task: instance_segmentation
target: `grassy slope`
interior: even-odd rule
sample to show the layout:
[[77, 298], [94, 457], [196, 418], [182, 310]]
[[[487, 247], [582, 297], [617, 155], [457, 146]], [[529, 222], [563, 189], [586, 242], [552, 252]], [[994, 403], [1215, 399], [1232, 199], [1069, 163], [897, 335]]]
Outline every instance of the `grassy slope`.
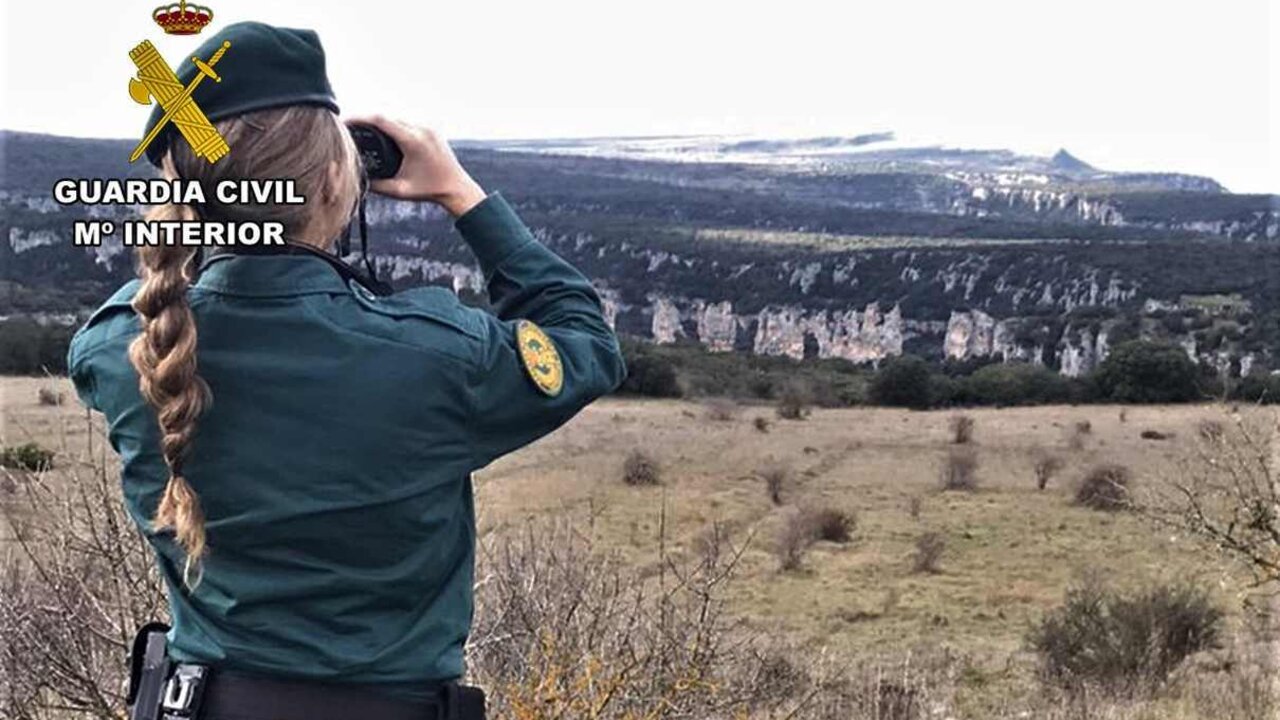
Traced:
[[[1000, 685], [1002, 695], [1026, 692], [1027, 671], [1004, 672], [1008, 659], [1026, 670], [1021, 640], [1028, 625], [1061, 601], [1064, 589], [1081, 572], [1097, 568], [1126, 586], [1161, 578], [1194, 577], [1221, 590], [1221, 602], [1239, 608], [1238, 585], [1217, 558], [1171, 534], [1156, 531], [1136, 517], [1093, 512], [1068, 504], [1073, 482], [1098, 462], [1119, 462], [1134, 469], [1139, 484], [1157, 484], [1173, 470], [1176, 451], [1194, 436], [1199, 419], [1221, 414], [1217, 408], [1199, 406], [1128, 408], [1123, 424], [1114, 406], [1020, 408], [975, 410], [982, 489], [972, 494], [938, 492], [938, 475], [949, 448], [948, 413], [877, 409], [818, 410], [808, 421], [775, 421], [769, 434], [759, 434], [750, 421], [758, 414], [774, 419], [770, 408], [747, 408], [735, 422], [714, 422], [691, 403], [607, 400], [589, 409], [564, 430], [482, 472], [479, 505], [485, 529], [565, 506], [594, 511], [596, 534], [644, 568], [657, 556], [658, 510], [664, 490], [623, 486], [618, 480], [622, 458], [636, 446], [655, 454], [665, 466], [669, 545], [684, 549], [715, 519], [756, 532], [735, 597], [736, 608], [761, 632], [782, 633], [795, 642], [838, 651], [894, 653], [922, 646], [946, 645], [974, 660], [974, 683]], [[839, 506], [856, 512], [860, 521], [851, 545], [817, 544], [802, 573], [780, 574], [771, 548], [789, 509], [773, 507], [754, 471], [774, 461], [791, 466], [797, 482], [786, 503]], [[949, 544], [939, 575], [913, 575], [910, 562], [916, 537], [928, 530], [943, 532]], [[1032, 458], [1043, 449], [1063, 456], [1067, 467], [1045, 493], [1035, 490]], [[1094, 426], [1082, 450], [1069, 449], [1070, 430], [1082, 419]], [[1146, 428], [1177, 434], [1172, 441], [1145, 441], [1138, 436]], [[909, 511], [912, 497], [923, 498], [918, 520]]]
[[[600, 544], [624, 554], [639, 572], [653, 572], [658, 551], [659, 507], [667, 502], [667, 546], [679, 554], [713, 521], [723, 521], [755, 537], [732, 597], [735, 608], [756, 631], [778, 635], [801, 646], [864, 655], [946, 645], [971, 664], [962, 682], [966, 706], [976, 708], [1032, 693], [1029, 659], [1020, 647], [1026, 626], [1059, 601], [1077, 572], [1096, 567], [1126, 585], [1161, 577], [1192, 576], [1213, 587], [1236, 619], [1241, 587], [1214, 556], [1128, 515], [1109, 515], [1072, 507], [1068, 503], [1071, 482], [1096, 462], [1111, 461], [1131, 466], [1141, 484], [1151, 486], [1173, 471], [1175, 455], [1195, 435], [1197, 421], [1222, 411], [1202, 406], [1127, 408], [1127, 423], [1109, 406], [973, 410], [983, 489], [970, 495], [936, 491], [940, 463], [948, 451], [948, 413], [876, 409], [818, 410], [806, 421], [777, 421], [769, 407], [745, 408], [734, 421], [714, 422], [693, 402], [608, 400], [594, 404], [562, 430], [490, 466], [476, 476], [481, 533], [490, 533], [562, 507], [588, 518]], [[818, 544], [799, 573], [780, 574], [771, 545], [791, 507], [774, 507], [754, 471], [772, 462], [789, 466], [797, 483], [784, 497], [788, 505], [825, 504], [856, 511], [860, 522], [851, 545]], [[83, 413], [66, 381], [3, 377], [0, 381], [3, 416], [0, 439], [5, 445], [36, 439], [50, 447], [83, 446]], [[632, 488], [619, 483], [621, 461], [635, 447], [653, 453], [664, 465], [664, 488]], [[944, 532], [949, 544], [938, 575], [913, 575], [909, 564], [915, 538], [927, 529]], [[1042, 449], [1062, 455], [1068, 466], [1046, 492], [1035, 491], [1031, 458]], [[35, 400], [37, 387], [57, 384], [68, 394], [63, 408], [39, 407]], [[1081, 451], [1068, 447], [1070, 431], [1082, 419], [1094, 427]], [[1176, 434], [1171, 441], [1144, 441], [1138, 434], [1148, 428]], [[766, 435], [752, 427], [754, 416], [768, 416], [773, 425]], [[913, 496], [923, 498], [918, 520], [908, 510]]]

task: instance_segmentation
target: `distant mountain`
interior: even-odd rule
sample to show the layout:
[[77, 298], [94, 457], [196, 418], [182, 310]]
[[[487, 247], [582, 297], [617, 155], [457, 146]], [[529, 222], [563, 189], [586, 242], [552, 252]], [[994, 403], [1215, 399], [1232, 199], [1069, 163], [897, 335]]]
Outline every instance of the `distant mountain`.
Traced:
[[[1086, 371], [1126, 337], [1161, 337], [1181, 344], [1195, 358], [1231, 374], [1280, 365], [1280, 204], [1276, 196], [1231, 194], [1210, 178], [1170, 173], [1126, 173], [1096, 169], [1064, 150], [1048, 158], [1004, 151], [912, 146], [885, 132], [844, 138], [795, 139], [694, 137], [457, 142], [459, 156], [485, 187], [503, 191], [543, 241], [592, 276], [619, 331], [659, 342], [690, 340], [718, 349], [875, 362], [906, 351], [934, 357], [1019, 359], [1049, 365], [1071, 375]], [[133, 141], [86, 140], [7, 132], [0, 135], [0, 264], [0, 313], [71, 322], [133, 273], [125, 251], [112, 243], [90, 250], [70, 245], [71, 222], [87, 216], [126, 217], [137, 208], [64, 208], [51, 200], [51, 184], [61, 177], [149, 175], [150, 167], [125, 162]], [[478, 300], [483, 279], [443, 213], [429, 206], [377, 200], [371, 204], [372, 245], [380, 270], [399, 287], [439, 283]]]
[[677, 136], [491, 141], [466, 142], [462, 145], [496, 150], [625, 159], [713, 163], [740, 163], [791, 166], [813, 173], [842, 175], [888, 172], [951, 176], [967, 179], [983, 178], [1004, 186], [1069, 188], [1080, 191], [1109, 192], [1117, 190], [1158, 192], [1171, 191], [1225, 192], [1223, 187], [1211, 178], [1173, 173], [1133, 173], [1100, 171], [1063, 150], [1048, 158], [1018, 154], [1007, 150], [972, 150], [914, 143], [900, 139], [892, 131], [849, 136], [790, 139], [747, 139], [718, 136]]
[[1097, 173], [1096, 169], [1077, 158], [1064, 149], [1060, 149], [1050, 160], [1050, 164], [1055, 170], [1068, 173]]

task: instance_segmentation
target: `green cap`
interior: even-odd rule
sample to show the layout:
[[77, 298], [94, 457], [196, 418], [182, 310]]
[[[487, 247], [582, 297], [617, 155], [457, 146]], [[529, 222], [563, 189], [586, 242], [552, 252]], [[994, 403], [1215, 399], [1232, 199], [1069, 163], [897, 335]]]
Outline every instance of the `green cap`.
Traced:
[[[321, 105], [338, 113], [339, 109], [326, 74], [325, 55], [317, 34], [312, 30], [275, 27], [258, 22], [242, 22], [229, 25], [207, 39], [193, 54], [206, 63], [228, 41], [231, 45], [212, 69], [222, 78], [220, 83], [206, 77], [191, 95], [195, 102], [211, 122], [251, 111], [297, 104]], [[158, 167], [177, 130], [171, 120], [147, 148], [148, 159]], [[178, 80], [185, 88], [200, 73], [195, 64], [189, 56], [179, 63], [175, 71]], [[157, 102], [143, 132], [144, 137], [166, 113]]]

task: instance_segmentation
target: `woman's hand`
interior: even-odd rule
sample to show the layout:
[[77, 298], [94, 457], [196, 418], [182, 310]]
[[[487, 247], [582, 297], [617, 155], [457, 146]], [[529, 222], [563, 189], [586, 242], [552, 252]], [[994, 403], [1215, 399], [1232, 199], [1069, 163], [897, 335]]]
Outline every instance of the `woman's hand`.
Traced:
[[346, 123], [372, 125], [385, 133], [396, 142], [403, 154], [403, 162], [397, 175], [391, 178], [371, 181], [370, 188], [375, 192], [399, 199], [430, 201], [443, 207], [456, 219], [486, 198], [485, 192], [461, 165], [447, 142], [430, 129], [412, 126], [376, 115], [372, 116], [346, 119]]

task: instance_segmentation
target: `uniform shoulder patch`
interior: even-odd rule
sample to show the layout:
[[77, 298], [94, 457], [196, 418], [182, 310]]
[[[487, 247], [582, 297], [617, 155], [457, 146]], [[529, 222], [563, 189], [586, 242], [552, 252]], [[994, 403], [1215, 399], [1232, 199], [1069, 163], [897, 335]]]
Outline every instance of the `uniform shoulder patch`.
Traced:
[[516, 337], [518, 349], [522, 363], [527, 373], [541, 392], [552, 397], [557, 396], [562, 390], [564, 378], [561, 359], [553, 342], [542, 329], [529, 320], [519, 320], [516, 324]]

